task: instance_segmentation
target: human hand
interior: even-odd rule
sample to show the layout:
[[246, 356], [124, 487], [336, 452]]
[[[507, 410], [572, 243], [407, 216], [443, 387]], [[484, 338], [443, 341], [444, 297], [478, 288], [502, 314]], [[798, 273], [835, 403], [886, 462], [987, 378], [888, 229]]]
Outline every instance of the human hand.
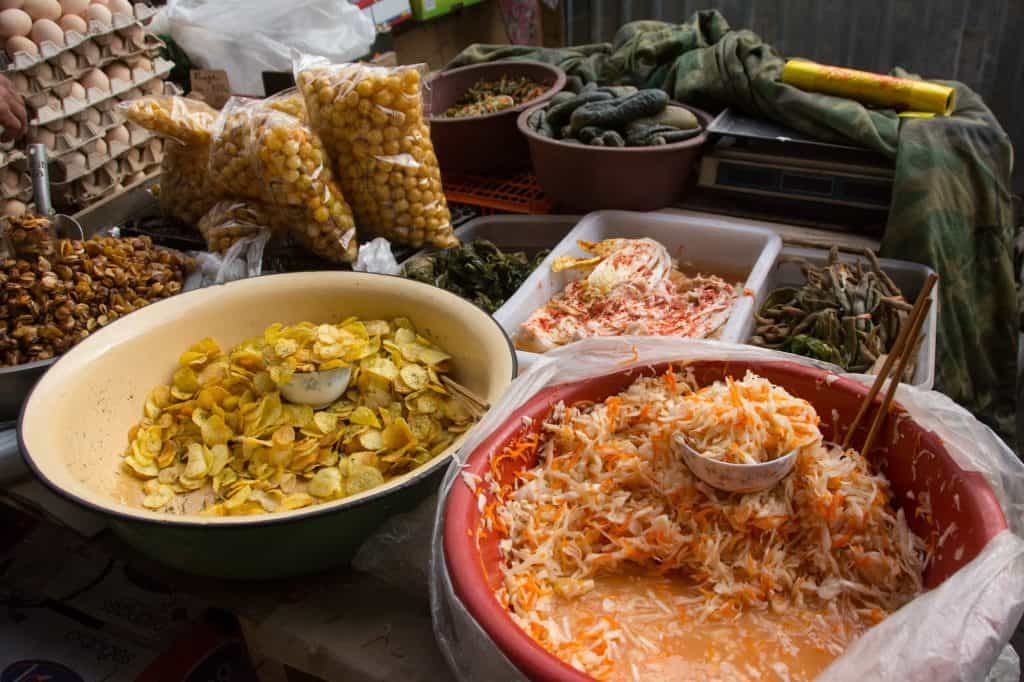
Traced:
[[21, 95], [6, 77], [0, 75], [0, 123], [3, 127], [3, 133], [0, 137], [1, 142], [10, 142], [20, 137], [26, 132], [28, 124], [26, 109]]

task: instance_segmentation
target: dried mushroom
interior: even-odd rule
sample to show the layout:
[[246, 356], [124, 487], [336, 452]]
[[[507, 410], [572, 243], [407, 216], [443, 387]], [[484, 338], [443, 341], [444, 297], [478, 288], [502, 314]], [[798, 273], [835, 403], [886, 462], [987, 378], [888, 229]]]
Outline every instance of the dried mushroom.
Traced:
[[[192, 260], [174, 251], [156, 248], [148, 238], [118, 238], [104, 237], [85, 241], [61, 239], [44, 243], [48, 256], [39, 255], [39, 243], [30, 240], [31, 249], [17, 251], [18, 239], [11, 239], [17, 249], [14, 256], [0, 261], [0, 287], [3, 293], [0, 308], [0, 366], [10, 366], [52, 358], [66, 351], [97, 329], [147, 304], [180, 292], [185, 278], [195, 266]], [[8, 234], [17, 234], [19, 227], [13, 225]], [[33, 218], [19, 224], [25, 226]]]

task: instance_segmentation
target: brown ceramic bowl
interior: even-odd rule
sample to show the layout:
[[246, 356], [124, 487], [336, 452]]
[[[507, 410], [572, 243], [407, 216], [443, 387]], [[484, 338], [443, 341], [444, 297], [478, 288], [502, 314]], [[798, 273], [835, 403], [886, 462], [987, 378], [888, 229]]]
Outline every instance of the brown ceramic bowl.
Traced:
[[[951, 535], [950, 550], [937, 552], [924, 572], [925, 588], [937, 586], [977, 556], [988, 542], [1008, 525], [991, 486], [979, 472], [963, 470], [945, 448], [940, 437], [922, 427], [897, 405], [898, 418], [887, 420], [870, 458], [873, 465], [884, 470], [892, 485], [892, 505], [903, 509], [911, 529], [923, 538]], [[493, 489], [482, 485], [478, 496], [459, 480], [451, 487], [443, 520], [444, 557], [456, 595], [495, 644], [529, 679], [565, 682], [594, 682], [593, 678], [566, 664], [546, 650], [517, 625], [493, 594], [503, 581], [499, 548], [500, 533], [482, 531], [485, 505], [495, 498]], [[493, 459], [512, 439], [527, 429], [535, 431], [557, 402], [598, 401], [623, 390], [636, 378], [664, 372], [667, 364], [654, 367], [630, 369], [573, 383], [552, 386], [540, 391], [507, 417], [472, 453], [467, 453], [463, 472], [479, 476], [495, 470], [500, 485], [511, 484], [519, 472], [535, 465], [537, 457]], [[826, 440], [838, 440], [853, 419], [869, 387], [812, 367], [788, 361], [727, 361], [705, 360], [689, 364], [702, 386], [727, 376], [740, 378], [750, 369], [813, 404], [821, 417], [821, 428]], [[925, 490], [934, 502], [931, 515], [916, 513]], [[861, 447], [868, 427], [863, 424], [856, 432], [852, 445]]]
[[296, 510], [256, 516], [216, 517], [148, 511], [140, 505], [141, 483], [126, 472], [121, 462], [129, 428], [142, 417], [144, 400], [152, 388], [169, 380], [182, 351], [205, 336], [212, 336], [224, 349], [262, 333], [271, 322], [338, 322], [352, 315], [368, 319], [408, 317], [423, 335], [429, 337], [453, 356], [453, 378], [490, 402], [497, 400], [516, 374], [515, 354], [507, 337], [497, 323], [480, 308], [442, 289], [398, 277], [366, 273], [333, 271], [294, 273], [253, 278], [185, 293], [151, 304], [101, 329], [64, 354], [36, 384], [22, 410], [19, 430], [20, 446], [27, 463], [43, 483], [70, 500], [104, 516], [121, 538], [155, 559], [186, 572], [228, 578], [264, 579], [309, 573], [349, 561], [363, 540], [391, 514], [406, 510], [431, 493], [461, 438], [437, 457], [407, 473], [360, 494]]
[[[472, 65], [442, 72], [428, 82], [427, 112], [431, 128], [431, 137], [442, 171], [472, 173], [503, 172], [529, 168], [529, 151], [525, 141], [516, 129], [516, 117], [527, 108], [545, 102], [563, 89], [566, 79], [564, 72], [555, 66], [535, 61], [506, 60]], [[549, 89], [537, 98], [517, 106], [495, 113], [458, 118], [448, 118], [443, 115], [462, 94], [481, 80], [499, 80], [503, 75], [510, 77], [524, 76], [540, 84], [550, 84]]]
[[574, 144], [542, 136], [528, 126], [527, 117], [541, 106], [532, 106], [518, 117], [518, 128], [528, 141], [533, 169], [541, 188], [563, 210], [591, 211], [609, 209], [648, 211], [664, 208], [676, 202], [680, 197], [706, 139], [706, 128], [713, 119], [708, 113], [690, 106], [679, 104], [694, 113], [705, 130], [695, 137], [681, 142], [657, 146], [637, 147], [603, 147]]

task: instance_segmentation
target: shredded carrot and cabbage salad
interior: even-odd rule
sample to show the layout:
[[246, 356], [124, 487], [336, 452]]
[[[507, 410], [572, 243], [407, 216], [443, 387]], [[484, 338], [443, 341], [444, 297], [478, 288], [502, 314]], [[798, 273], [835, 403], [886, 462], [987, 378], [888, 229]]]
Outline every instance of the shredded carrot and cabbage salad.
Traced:
[[[736, 679], [802, 678], [778, 662], [807, 649], [818, 655], [818, 671], [860, 634], [921, 592], [925, 544], [910, 531], [902, 512], [890, 508], [888, 482], [859, 453], [824, 443], [813, 406], [754, 374], [699, 389], [690, 371], [675, 368], [661, 376], [640, 378], [624, 391], [598, 403], [558, 404], [537, 431], [528, 428], [492, 461], [492, 471], [481, 480], [466, 477], [483, 507], [482, 534], [498, 533], [503, 584], [495, 595], [529, 636], [569, 664], [600, 679], [689, 679], [681, 664], [692, 664], [691, 677], [714, 674]], [[670, 436], [678, 430], [687, 432], [699, 451], [738, 461], [759, 460], [797, 449], [795, 471], [772, 489], [748, 494], [722, 493], [696, 480], [671, 447]], [[537, 454], [537, 465], [519, 473], [513, 485], [498, 483], [498, 465], [501, 459], [527, 457]], [[693, 645], [688, 633], [702, 633], [701, 651], [682, 655], [672, 647]], [[495, 493], [489, 503], [482, 490]]]

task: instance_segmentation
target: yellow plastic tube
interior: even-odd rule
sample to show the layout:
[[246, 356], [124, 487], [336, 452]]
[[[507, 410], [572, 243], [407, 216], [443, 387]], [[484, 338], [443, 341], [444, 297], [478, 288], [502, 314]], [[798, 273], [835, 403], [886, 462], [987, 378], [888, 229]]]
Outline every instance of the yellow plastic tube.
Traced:
[[955, 92], [952, 88], [929, 82], [900, 78], [879, 74], [819, 64], [804, 60], [795, 59], [787, 61], [782, 74], [782, 81], [802, 90], [849, 98], [867, 104], [904, 111], [922, 112], [948, 116], [954, 109]]

